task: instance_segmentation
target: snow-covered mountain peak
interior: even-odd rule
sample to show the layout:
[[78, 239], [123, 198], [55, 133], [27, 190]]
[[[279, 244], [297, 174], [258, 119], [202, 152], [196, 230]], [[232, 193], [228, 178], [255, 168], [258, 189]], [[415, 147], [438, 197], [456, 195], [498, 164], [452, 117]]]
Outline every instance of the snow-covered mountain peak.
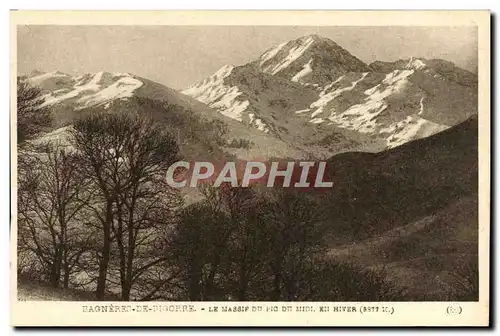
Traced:
[[255, 61], [238, 67], [224, 66], [211, 76], [182, 92], [202, 102], [224, 114], [244, 123], [249, 123], [263, 131], [288, 136], [299, 125], [292, 116], [302, 117], [305, 124], [335, 127], [383, 139], [387, 147], [399, 145], [407, 141], [440, 131], [465, 119], [474, 111], [475, 98], [474, 75], [457, 67], [453, 63], [441, 60], [429, 60], [419, 57], [406, 58], [391, 62], [376, 61], [368, 66], [330, 39], [316, 35], [308, 35], [273, 46], [267, 50]]
[[210, 86], [222, 84], [225, 78], [231, 75], [235, 67], [232, 65], [224, 65], [218, 70], [210, 76], [186, 89], [182, 91], [183, 94], [190, 95], [198, 95], [204, 90], [203, 88]]
[[368, 66], [352, 55], [333, 41], [327, 38], [316, 35], [306, 35], [293, 40], [276, 45], [265, 51], [253, 64], [259, 71], [316, 87], [322, 87], [330, 83], [347, 72], [363, 72], [368, 71]]
[[274, 75], [285, 69], [300, 58], [315, 41], [313, 37], [308, 36], [291, 41], [287, 43], [283, 43], [276, 46], [265, 52], [260, 58], [259, 66], [261, 71]]
[[230, 75], [234, 69], [234, 66], [232, 65], [224, 65], [218, 70], [214, 73], [214, 76], [221, 78], [224, 78]]
[[477, 88], [475, 75], [447, 61], [413, 57], [390, 62], [376, 61], [368, 66], [330, 39], [316, 35], [308, 35], [272, 46], [263, 53], [255, 61], [237, 67], [225, 66], [211, 76], [182, 92], [204, 103], [223, 114], [284, 139], [320, 129], [340, 129], [349, 131], [366, 140], [382, 143], [385, 148], [397, 146], [411, 140], [441, 131], [464, 120], [476, 112]]
[[420, 73], [424, 73], [431, 76], [437, 80], [442, 80], [450, 82], [454, 82], [464, 86], [471, 87], [477, 86], [477, 75], [461, 68], [449, 61], [441, 59], [427, 59], [419, 57], [411, 57], [413, 58], [402, 59], [391, 62], [377, 61], [370, 64], [369, 67], [372, 71], [386, 74], [398, 70], [409, 69], [414, 70]]

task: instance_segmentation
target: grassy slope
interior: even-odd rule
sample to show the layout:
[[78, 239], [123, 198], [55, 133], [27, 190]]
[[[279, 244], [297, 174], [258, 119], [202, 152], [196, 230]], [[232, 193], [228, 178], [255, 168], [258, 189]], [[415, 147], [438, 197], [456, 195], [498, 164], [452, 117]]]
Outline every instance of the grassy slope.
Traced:
[[412, 222], [430, 215], [466, 196], [477, 194], [478, 185], [477, 134], [477, 119], [473, 118], [448, 130], [427, 138], [418, 140], [390, 150], [375, 154], [365, 153], [347, 153], [333, 157], [329, 162], [327, 170], [327, 180], [333, 181], [334, 187], [326, 199], [325, 207], [331, 218], [342, 228], [356, 223], [357, 238], [366, 238]]
[[432, 215], [389, 231], [381, 235], [355, 243], [341, 246], [330, 250], [329, 255], [340, 260], [353, 261], [364, 266], [378, 268], [385, 268], [392, 279], [397, 283], [410, 289], [414, 296], [431, 300], [441, 298], [450, 291], [450, 282], [453, 281], [452, 274], [461, 263], [472, 258], [477, 258], [477, 235], [478, 231], [477, 212], [477, 197], [465, 197], [453, 204]]
[[411, 289], [412, 294], [421, 298], [425, 295], [430, 301], [448, 295], [450, 276], [463, 261], [477, 256], [478, 233], [477, 164], [477, 118], [473, 118], [451, 129], [426, 139], [422, 139], [379, 154], [352, 153], [333, 158], [330, 172], [340, 172], [334, 178], [341, 184], [334, 192], [333, 202], [342, 202], [344, 208], [332, 213], [332, 221], [354, 222], [360, 227], [358, 239], [345, 244], [332, 243], [331, 256], [345, 260], [350, 260], [369, 267], [385, 267], [397, 282]]
[[[64, 289], [60, 288], [56, 289], [49, 286], [48, 284], [31, 280], [24, 276], [20, 276], [18, 279], [17, 294], [17, 299], [20, 301], [94, 301], [96, 300], [93, 292], [74, 289]], [[106, 297], [107, 300], [113, 301], [117, 301], [118, 297]]]

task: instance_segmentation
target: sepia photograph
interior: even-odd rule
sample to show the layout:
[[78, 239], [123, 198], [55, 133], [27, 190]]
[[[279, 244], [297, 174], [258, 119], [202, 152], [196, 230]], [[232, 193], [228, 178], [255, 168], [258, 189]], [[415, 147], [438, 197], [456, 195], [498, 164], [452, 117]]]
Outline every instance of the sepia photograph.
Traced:
[[52, 24], [26, 21], [20, 11], [13, 30], [16, 47], [13, 72], [12, 136], [13, 197], [12, 247], [15, 258], [11, 268], [16, 304], [75, 303], [81, 313], [113, 311], [112, 301], [125, 314], [140, 311], [216, 314], [222, 312], [273, 311], [275, 304], [294, 304], [294, 313], [324, 314], [374, 312], [393, 314], [397, 303], [446, 303], [438, 313], [459, 316], [464, 308], [481, 303], [488, 312], [489, 244], [489, 76], [480, 41], [485, 38], [489, 58], [489, 36], [482, 36], [476, 16], [489, 22], [489, 13], [471, 12], [471, 24], [451, 20], [411, 25], [384, 23], [323, 24], [297, 19], [294, 24], [204, 24], [134, 23], [129, 13], [129, 23], [71, 23], [67, 20]]

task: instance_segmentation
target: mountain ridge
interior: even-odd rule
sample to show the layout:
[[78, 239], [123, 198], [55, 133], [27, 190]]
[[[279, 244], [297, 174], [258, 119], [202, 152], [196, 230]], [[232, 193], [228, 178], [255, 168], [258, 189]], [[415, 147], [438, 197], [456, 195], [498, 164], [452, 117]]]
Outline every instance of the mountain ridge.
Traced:
[[[215, 118], [226, 124], [236, 139], [238, 134], [245, 134], [240, 140], [250, 144], [261, 143], [253, 149], [267, 147], [271, 157], [278, 152], [288, 157], [305, 156], [327, 157], [347, 151], [377, 152], [443, 131], [477, 113], [477, 77], [447, 61], [412, 58], [391, 62], [376, 61], [366, 65], [332, 40], [316, 35], [309, 35], [268, 48], [254, 61], [239, 66], [225, 65], [212, 75], [182, 91], [175, 90], [148, 79], [125, 72], [120, 73], [102, 72], [73, 76], [58, 71], [46, 73], [35, 71], [25, 78], [30, 84], [40, 87], [45, 93], [45, 106], [51, 106], [58, 126], [68, 125], [81, 110], [92, 108], [108, 109], [113, 102], [125, 102], [136, 97], [162, 101], [192, 109], [204, 117]], [[234, 149], [233, 153], [251, 158], [243, 149]], [[275, 144], [266, 147], [265, 141]]]
[[[41, 89], [45, 99], [44, 107], [50, 108], [53, 119], [52, 131], [47, 134], [41, 136], [40, 141], [64, 138], [67, 127], [75, 120], [93, 111], [99, 111], [113, 113], [119, 113], [126, 111], [145, 114], [165, 124], [166, 128], [177, 127], [176, 133], [195, 133], [195, 139], [186, 140], [188, 145], [183, 154], [191, 158], [201, 153], [210, 154], [207, 148], [223, 146], [228, 155], [236, 155], [241, 158], [250, 159], [277, 156], [283, 153], [296, 157], [304, 157], [310, 155], [306, 150], [265, 134], [257, 129], [249, 127], [214, 111], [202, 103], [177, 91], [160, 84], [129, 73], [113, 73], [103, 72], [74, 76], [57, 72], [43, 73], [39, 72], [33, 77], [24, 77], [25, 80]], [[204, 137], [200, 124], [213, 122], [222, 126], [224, 131], [223, 138], [226, 143], [218, 144], [208, 135]], [[248, 143], [248, 148], [235, 146], [230, 143]], [[126, 85], [120, 85], [124, 80]], [[183, 129], [178, 128], [182, 124]]]
[[[272, 132], [279, 137], [286, 137], [286, 133], [292, 133], [311, 124], [325, 124], [335, 131], [339, 129], [355, 131], [367, 135], [369, 142], [383, 141], [385, 149], [395, 147], [406, 142], [436, 133], [465, 120], [477, 111], [477, 79], [475, 75], [444, 60], [413, 58], [391, 62], [374, 61], [368, 66], [333, 41], [316, 35], [310, 35], [276, 45], [268, 49], [255, 60], [240, 66], [224, 66], [213, 75], [185, 89], [181, 92], [203, 102], [221, 113], [258, 128], [267, 133]], [[287, 129], [282, 119], [293, 119], [292, 113], [300, 115], [303, 119]], [[277, 121], [276, 115], [282, 114], [283, 107], [287, 114]], [[252, 85], [248, 85], [248, 78], [254, 78]], [[368, 145], [365, 150], [373, 150]]]

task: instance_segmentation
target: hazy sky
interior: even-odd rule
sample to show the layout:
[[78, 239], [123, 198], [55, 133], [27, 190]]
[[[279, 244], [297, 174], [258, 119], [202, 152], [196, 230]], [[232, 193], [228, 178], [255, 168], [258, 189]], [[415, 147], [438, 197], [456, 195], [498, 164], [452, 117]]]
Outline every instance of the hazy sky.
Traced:
[[390, 61], [408, 57], [441, 58], [451, 61], [468, 70], [477, 72], [477, 29], [471, 26], [451, 27], [350, 27], [212, 26], [24, 26], [18, 28], [18, 70], [20, 74], [28, 73], [35, 69], [49, 72], [58, 70], [74, 75], [101, 71], [116, 72], [129, 72], [159, 82], [175, 89], [185, 88], [211, 74], [225, 64], [241, 65], [256, 58], [272, 45], [313, 33], [330, 38], [360, 59], [368, 63], [375, 60]]

